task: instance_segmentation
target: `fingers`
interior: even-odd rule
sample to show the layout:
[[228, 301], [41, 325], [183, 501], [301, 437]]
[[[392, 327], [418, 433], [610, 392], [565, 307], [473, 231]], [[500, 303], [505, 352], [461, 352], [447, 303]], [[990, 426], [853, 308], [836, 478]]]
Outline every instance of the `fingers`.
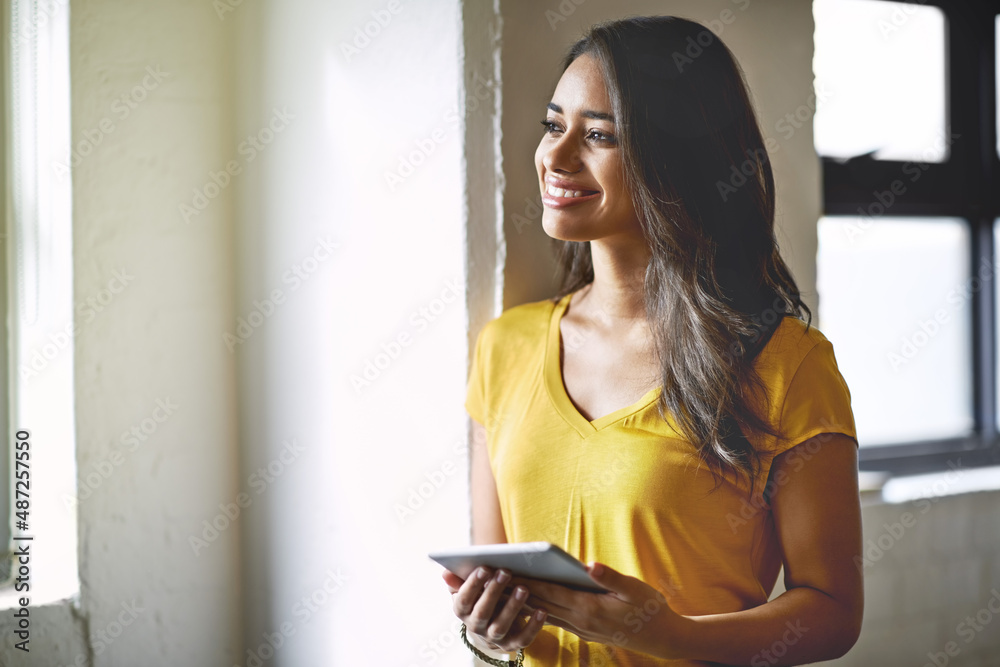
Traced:
[[485, 635], [490, 641], [497, 642], [506, 637], [510, 631], [513, 624], [523, 609], [528, 597], [528, 590], [520, 586], [516, 588], [493, 618], [486, 630]]
[[481, 596], [488, 577], [493, 572], [488, 568], [482, 567], [476, 569], [461, 585], [458, 590], [453, 596], [453, 608], [456, 615], [466, 623], [469, 630], [473, 629], [468, 620]]
[[529, 589], [531, 593], [527, 601], [526, 606], [531, 609], [544, 608], [560, 615], [564, 615], [578, 608], [580, 604], [580, 594], [561, 585], [541, 580], [519, 577], [514, 577], [509, 585], [516, 586], [520, 585]]
[[504, 650], [513, 651], [527, 646], [532, 643], [544, 625], [547, 617], [547, 612], [541, 608], [532, 613], [528, 621], [519, 629], [515, 630], [506, 636], [502, 643]]
[[468, 632], [477, 635], [492, 648], [507, 651], [514, 651], [527, 646], [532, 642], [545, 624], [547, 612], [534, 606], [545, 603], [530, 595], [529, 589], [524, 586], [516, 586], [509, 594], [505, 593], [512, 580], [510, 573], [504, 570], [493, 571], [489, 568], [483, 567], [476, 569], [465, 581], [450, 572], [442, 575], [453, 591], [453, 605], [455, 613], [465, 624]]
[[499, 570], [485, 582], [482, 593], [474, 606], [467, 622], [467, 628], [480, 635], [487, 636], [487, 628], [495, 614], [496, 607], [510, 578], [510, 574], [503, 570]]

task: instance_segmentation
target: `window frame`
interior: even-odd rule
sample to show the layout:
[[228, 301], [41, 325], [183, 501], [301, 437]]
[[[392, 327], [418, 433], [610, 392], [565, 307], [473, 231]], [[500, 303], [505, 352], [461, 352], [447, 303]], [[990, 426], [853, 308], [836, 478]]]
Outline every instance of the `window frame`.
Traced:
[[[911, 162], [924, 168], [919, 182], [907, 188], [906, 197], [898, 199], [888, 211], [873, 217], [875, 225], [882, 216], [911, 217], [958, 217], [970, 226], [970, 279], [984, 261], [996, 271], [994, 243], [994, 223], [1000, 216], [995, 194], [1000, 188], [1000, 160], [997, 153], [996, 86], [996, 19], [1000, 8], [985, 0], [883, 0], [893, 2], [937, 7], [944, 13], [946, 36], [946, 132], [958, 133], [944, 163]], [[949, 462], [966, 467], [1000, 464], [1000, 440], [997, 427], [997, 370], [996, 366], [997, 316], [995, 310], [996, 282], [995, 275], [972, 294], [971, 350], [974, 433], [965, 437], [876, 445], [859, 449], [859, 468], [868, 471], [886, 471], [893, 474], [916, 474], [943, 470]], [[846, 160], [821, 156], [824, 216], [852, 216], [874, 204], [872, 193], [888, 190], [907, 161], [879, 160], [864, 155]]]
[[[13, 551], [12, 510], [13, 490], [12, 479], [13, 461], [12, 434], [9, 423], [10, 393], [8, 369], [12, 355], [8, 305], [8, 241], [11, 237], [10, 220], [10, 200], [12, 152], [12, 138], [5, 119], [1, 130], [4, 148], [1, 152], [3, 180], [0, 184], [0, 209], [3, 221], [0, 242], [0, 314], [2, 318], [0, 325], [0, 518], [0, 590], [9, 586], [13, 575]], [[9, 112], [9, 69], [10, 63], [9, 40], [0, 49], [0, 117], [7, 119]], [[0, 31], [5, 35], [11, 35], [10, 1], [4, 0], [0, 4]]]

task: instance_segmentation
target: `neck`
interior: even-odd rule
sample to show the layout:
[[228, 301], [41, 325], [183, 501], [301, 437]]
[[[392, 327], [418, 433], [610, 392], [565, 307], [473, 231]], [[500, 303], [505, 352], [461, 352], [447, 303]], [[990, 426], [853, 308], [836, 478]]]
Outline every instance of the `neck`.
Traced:
[[586, 301], [595, 314], [603, 319], [618, 321], [622, 320], [645, 323], [646, 313], [644, 294], [644, 283], [646, 268], [650, 258], [650, 250], [644, 245], [615, 245], [603, 240], [590, 241], [594, 273], [594, 281], [581, 298], [581, 303]]

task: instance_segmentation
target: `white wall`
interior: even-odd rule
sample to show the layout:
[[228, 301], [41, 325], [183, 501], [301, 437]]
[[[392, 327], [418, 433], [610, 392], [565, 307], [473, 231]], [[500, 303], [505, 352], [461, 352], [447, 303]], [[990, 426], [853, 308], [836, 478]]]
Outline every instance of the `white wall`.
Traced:
[[[236, 362], [221, 344], [219, 332], [232, 320], [234, 255], [231, 192], [225, 191], [189, 226], [177, 208], [234, 149], [228, 125], [232, 110], [229, 25], [219, 20], [208, 3], [147, 2], [133, 3], [87, 0], [72, 3], [70, 21], [71, 122], [74, 147], [89, 136], [94, 146], [73, 171], [73, 259], [74, 303], [82, 302], [105, 289], [117, 269], [135, 277], [75, 338], [76, 464], [81, 476], [112, 460], [113, 472], [78, 506], [80, 595], [77, 606], [64, 603], [33, 610], [31, 654], [13, 650], [5, 640], [0, 662], [11, 665], [108, 665], [227, 664], [241, 647], [238, 530], [224, 531], [210, 549], [195, 558], [187, 539], [237, 487]], [[121, 436], [135, 426], [145, 439], [134, 445]], [[9, 614], [2, 614], [0, 633], [9, 637]]]
[[987, 491], [944, 496], [951, 479], [947, 473], [920, 499], [897, 504], [878, 503], [863, 507], [866, 609], [861, 637], [851, 652], [831, 665], [864, 667], [868, 665], [911, 666], [946, 664], [964, 667], [995, 667], [1000, 651], [1000, 492]]
[[[275, 0], [244, 4], [233, 16], [240, 36], [237, 137], [264, 128], [274, 108], [287, 108], [295, 119], [241, 175], [239, 182], [237, 316], [249, 319], [263, 296], [280, 289], [283, 300], [239, 346], [243, 486], [250, 486], [255, 470], [279, 458], [283, 441], [294, 437], [303, 451], [244, 509], [245, 635], [250, 653], [265, 657], [280, 639], [272, 665], [417, 663], [458, 664], [467, 659], [438, 569], [426, 552], [468, 540], [464, 397], [467, 353], [466, 332], [463, 130], [460, 4], [451, 1], [330, 3], [319, 0]], [[319, 237], [336, 246], [332, 254], [308, 266]], [[290, 273], [299, 264], [309, 277], [298, 284]], [[492, 290], [484, 285], [482, 303], [492, 304]]]
[[[136, 278], [76, 340], [77, 467], [84, 472], [123, 449], [120, 433], [147, 421], [154, 430], [80, 506], [80, 597], [34, 610], [31, 655], [0, 648], [2, 664], [185, 665], [251, 664], [274, 653], [268, 664], [367, 663], [389, 634], [400, 661], [466, 664], [447, 592], [427, 551], [468, 541], [465, 392], [469, 307], [480, 323], [496, 314], [496, 212], [466, 195], [462, 6], [453, 2], [372, 1], [348, 6], [317, 1], [127, 3], [74, 0], [70, 19], [73, 142], [109, 119], [114, 125], [74, 171], [74, 281], [78, 301], [103, 288], [116, 268], [125, 267]], [[477, 255], [489, 276], [465, 293], [466, 210], [495, 249]], [[148, 67], [165, 73], [123, 117], [116, 102], [143, 82]], [[477, 127], [493, 127], [492, 82], [475, 110]], [[493, 182], [493, 161], [471, 167], [481, 182]], [[476, 43], [478, 59], [492, 63], [492, 48]], [[478, 10], [470, 20], [486, 27], [493, 12]], [[158, 423], [157, 399], [176, 406]], [[0, 614], [0, 630], [8, 637], [11, 618]], [[480, 154], [493, 154], [493, 141], [486, 138]]]
[[120, 432], [154, 413], [158, 400], [173, 400], [177, 409], [94, 496], [79, 507], [82, 610], [92, 634], [118, 617], [122, 604], [135, 600], [146, 609], [105, 654], [95, 657], [95, 665], [202, 664], [229, 661], [241, 643], [239, 623], [238, 530], [223, 531], [211, 548], [195, 556], [188, 540], [215, 511], [218, 503], [233, 497], [237, 483], [236, 365], [219, 340], [233, 313], [233, 227], [231, 191], [226, 190], [189, 224], [178, 209], [233, 152], [233, 138], [227, 130], [233, 110], [230, 27], [205, 3], [148, 2], [138, 4], [91, 0], [71, 4], [72, 134], [77, 137], [117, 109], [111, 104], [145, 78], [148, 65], [169, 74], [74, 172], [74, 272], [76, 293], [83, 296], [103, 286], [112, 267], [127, 266], [136, 280], [100, 321], [78, 338], [76, 393], [78, 464], [81, 470], [116, 445]]

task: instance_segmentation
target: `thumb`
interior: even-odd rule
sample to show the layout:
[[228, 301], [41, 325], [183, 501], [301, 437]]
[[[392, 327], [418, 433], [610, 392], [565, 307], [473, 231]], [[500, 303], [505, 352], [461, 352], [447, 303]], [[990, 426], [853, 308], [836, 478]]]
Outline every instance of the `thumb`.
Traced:
[[453, 573], [447, 570], [442, 570], [442, 576], [450, 591], [453, 594], [457, 592], [465, 580]]
[[596, 583], [626, 599], [631, 599], [635, 597], [642, 597], [645, 591], [645, 586], [640, 580], [621, 573], [600, 562], [590, 562], [587, 567], [589, 575]]

